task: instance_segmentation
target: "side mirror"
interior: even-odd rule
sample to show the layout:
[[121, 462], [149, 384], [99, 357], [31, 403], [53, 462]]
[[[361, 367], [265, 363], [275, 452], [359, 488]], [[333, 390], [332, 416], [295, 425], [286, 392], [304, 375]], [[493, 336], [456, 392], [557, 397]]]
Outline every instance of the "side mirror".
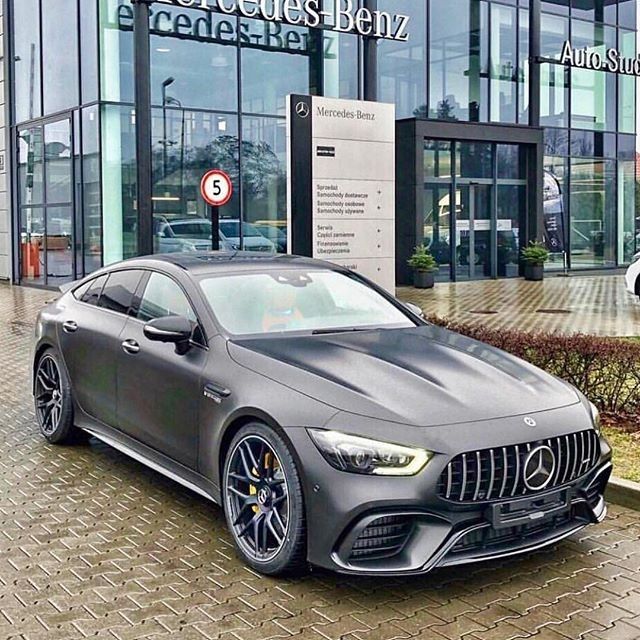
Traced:
[[145, 325], [143, 330], [145, 337], [151, 341], [169, 343], [175, 344], [176, 352], [180, 355], [186, 354], [190, 348], [190, 343], [193, 331], [192, 323], [186, 317], [173, 315], [152, 320]]
[[418, 306], [412, 303], [406, 302], [405, 305], [406, 308], [415, 315], [424, 320], [425, 318], [423, 310]]

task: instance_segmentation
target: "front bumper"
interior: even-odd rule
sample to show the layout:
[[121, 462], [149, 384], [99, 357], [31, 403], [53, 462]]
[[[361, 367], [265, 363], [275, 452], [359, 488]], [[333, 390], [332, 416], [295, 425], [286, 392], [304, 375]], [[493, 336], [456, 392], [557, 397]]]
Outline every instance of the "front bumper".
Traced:
[[369, 575], [395, 575], [422, 574], [439, 567], [507, 557], [536, 550], [566, 538], [591, 523], [601, 522], [606, 515], [604, 492], [611, 473], [610, 450], [605, 440], [601, 439], [601, 452], [597, 464], [587, 473], [571, 482], [531, 495], [471, 504], [454, 504], [436, 495], [437, 478], [443, 467], [436, 465], [411, 478], [362, 477], [333, 470], [313, 448], [307, 448], [302, 430], [297, 430], [292, 438], [298, 453], [302, 453], [308, 526], [308, 558], [311, 564], [342, 573]]

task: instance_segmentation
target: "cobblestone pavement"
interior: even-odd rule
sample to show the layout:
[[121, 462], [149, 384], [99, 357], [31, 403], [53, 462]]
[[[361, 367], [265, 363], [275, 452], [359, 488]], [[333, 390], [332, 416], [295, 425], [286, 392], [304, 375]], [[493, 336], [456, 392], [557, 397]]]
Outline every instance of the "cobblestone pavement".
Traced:
[[29, 394], [28, 351], [34, 312], [52, 293], [0, 286], [0, 638], [67, 640], [89, 636], [114, 639], [153, 638], [252, 640], [274, 638], [373, 640], [400, 638], [499, 640], [534, 637], [540, 640], [586, 639], [640, 639], [640, 514], [613, 506], [607, 519], [559, 545], [520, 559], [439, 571], [423, 577], [407, 579], [353, 579], [320, 572], [294, 580], [266, 579], [245, 568], [236, 558], [219, 508], [96, 441], [72, 447], [49, 447], [37, 433]]
[[495, 328], [516, 328], [524, 330], [542, 330], [568, 333], [581, 332], [598, 335], [621, 336], [640, 335], [640, 303], [636, 297], [626, 292], [622, 275], [575, 276], [567, 277], [547, 276], [543, 282], [527, 282], [522, 279], [451, 283], [438, 283], [433, 290], [420, 290], [412, 288], [402, 288], [397, 292], [401, 298], [421, 306], [426, 312], [468, 323], [478, 323]]

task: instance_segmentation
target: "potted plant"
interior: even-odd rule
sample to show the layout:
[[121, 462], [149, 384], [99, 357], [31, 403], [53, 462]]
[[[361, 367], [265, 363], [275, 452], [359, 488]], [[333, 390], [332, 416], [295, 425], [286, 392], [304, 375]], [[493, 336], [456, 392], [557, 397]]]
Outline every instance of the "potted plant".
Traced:
[[549, 252], [542, 242], [535, 241], [531, 241], [529, 245], [523, 249], [521, 253], [524, 264], [524, 276], [526, 280], [535, 281], [542, 281], [544, 273], [544, 265], [549, 257]]
[[408, 261], [409, 266], [413, 267], [414, 273], [414, 286], [417, 288], [434, 288], [434, 273], [438, 270], [438, 265], [436, 261], [429, 251], [423, 246], [417, 246], [413, 254]]

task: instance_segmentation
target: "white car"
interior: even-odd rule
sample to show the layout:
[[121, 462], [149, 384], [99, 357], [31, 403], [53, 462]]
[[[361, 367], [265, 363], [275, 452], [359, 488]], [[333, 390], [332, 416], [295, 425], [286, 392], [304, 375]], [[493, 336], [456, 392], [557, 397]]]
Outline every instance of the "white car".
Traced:
[[627, 270], [625, 276], [626, 289], [629, 292], [640, 297], [640, 252], [635, 254], [630, 265]]

